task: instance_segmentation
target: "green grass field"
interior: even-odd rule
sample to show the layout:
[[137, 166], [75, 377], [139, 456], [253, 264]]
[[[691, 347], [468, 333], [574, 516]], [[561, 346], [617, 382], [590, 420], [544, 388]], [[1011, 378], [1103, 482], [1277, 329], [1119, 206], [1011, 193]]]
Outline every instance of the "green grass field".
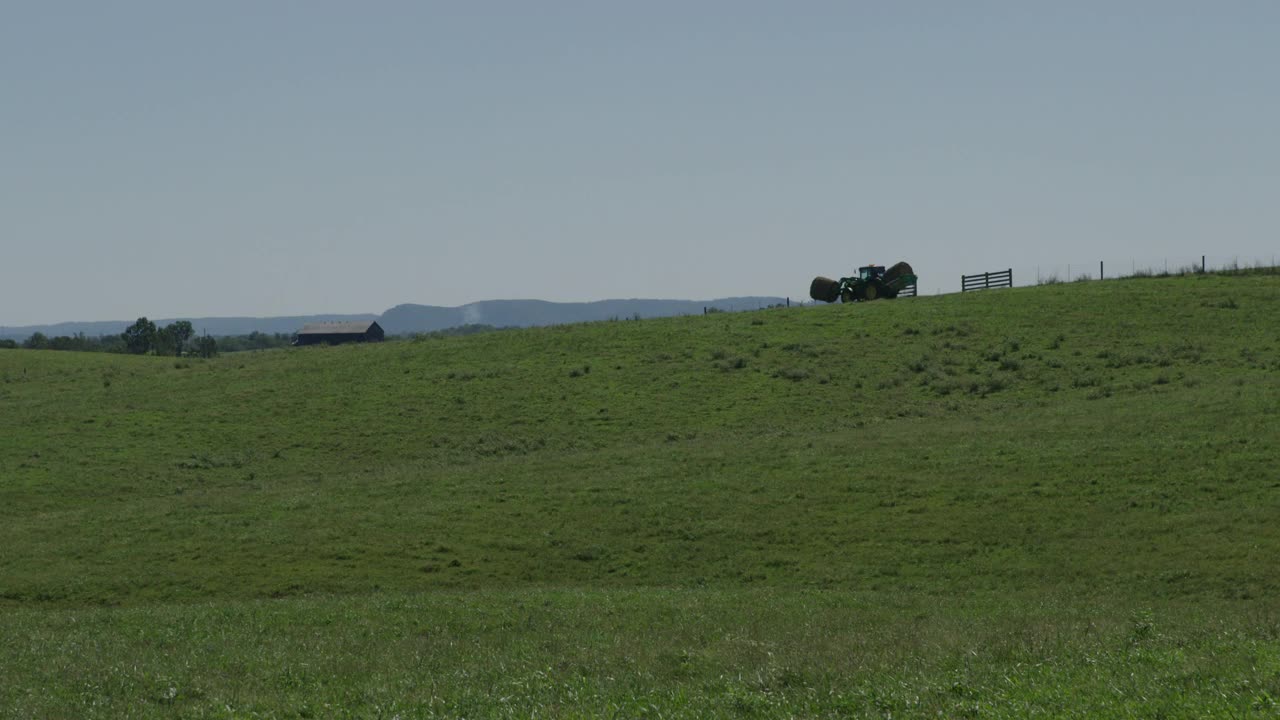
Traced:
[[1208, 276], [1069, 284], [907, 300], [506, 331], [474, 336], [227, 355], [210, 361], [0, 349], [0, 717], [1029, 717], [1276, 717], [1280, 704], [1280, 275]]

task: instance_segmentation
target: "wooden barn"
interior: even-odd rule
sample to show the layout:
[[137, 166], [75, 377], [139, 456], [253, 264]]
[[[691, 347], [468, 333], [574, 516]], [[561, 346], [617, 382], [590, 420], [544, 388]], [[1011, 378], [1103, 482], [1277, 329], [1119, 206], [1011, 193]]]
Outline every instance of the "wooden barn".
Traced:
[[295, 345], [335, 344], [353, 342], [375, 342], [384, 340], [384, 331], [376, 321], [356, 321], [354, 322], [331, 322], [309, 323], [296, 333]]

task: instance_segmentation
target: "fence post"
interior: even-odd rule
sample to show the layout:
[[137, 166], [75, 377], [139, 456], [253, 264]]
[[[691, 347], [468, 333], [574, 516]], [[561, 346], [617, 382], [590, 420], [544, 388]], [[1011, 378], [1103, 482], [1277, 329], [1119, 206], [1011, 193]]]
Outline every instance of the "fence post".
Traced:
[[984, 272], [984, 289], [990, 289], [990, 281], [989, 277], [990, 273], [988, 272]]
[[1202, 255], [1202, 267], [1201, 272], [1203, 275], [1206, 271], [1206, 260], [1204, 255]]
[[1105, 279], [1104, 270], [1104, 261], [1099, 261], [1099, 271], [1100, 275], [1099, 279], [1101, 280]]

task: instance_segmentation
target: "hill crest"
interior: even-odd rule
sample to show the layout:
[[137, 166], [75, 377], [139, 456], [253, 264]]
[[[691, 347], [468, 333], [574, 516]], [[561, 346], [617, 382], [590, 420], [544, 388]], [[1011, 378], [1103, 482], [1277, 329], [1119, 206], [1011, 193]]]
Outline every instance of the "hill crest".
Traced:
[[[413, 304], [397, 305], [380, 314], [322, 314], [301, 316], [170, 318], [154, 319], [159, 326], [181, 319], [189, 320], [197, 333], [217, 336], [249, 334], [253, 332], [291, 334], [307, 323], [376, 320], [389, 335], [428, 332], [466, 325], [484, 324], [499, 327], [528, 327], [627, 318], [638, 315], [644, 318], [699, 314], [711, 307], [725, 311], [753, 310], [787, 302], [785, 297], [749, 296], [703, 300], [613, 299], [585, 302], [557, 302], [526, 299], [481, 301], [454, 307]], [[0, 338], [23, 340], [38, 332], [50, 337], [82, 334], [92, 337], [120, 334], [135, 320], [110, 321], [72, 321], [40, 325], [0, 326]]]

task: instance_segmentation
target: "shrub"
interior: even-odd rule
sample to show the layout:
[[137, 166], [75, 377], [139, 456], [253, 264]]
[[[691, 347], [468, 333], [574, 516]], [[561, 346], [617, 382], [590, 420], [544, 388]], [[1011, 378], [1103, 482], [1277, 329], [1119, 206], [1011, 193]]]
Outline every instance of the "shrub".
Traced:
[[801, 381], [809, 377], [809, 371], [799, 368], [790, 367], [778, 369], [774, 374], [774, 377], [780, 378], [793, 381]]
[[747, 365], [747, 359], [740, 357], [736, 357], [731, 359], [719, 360], [713, 363], [713, 367], [722, 371], [726, 371], [745, 368]]

